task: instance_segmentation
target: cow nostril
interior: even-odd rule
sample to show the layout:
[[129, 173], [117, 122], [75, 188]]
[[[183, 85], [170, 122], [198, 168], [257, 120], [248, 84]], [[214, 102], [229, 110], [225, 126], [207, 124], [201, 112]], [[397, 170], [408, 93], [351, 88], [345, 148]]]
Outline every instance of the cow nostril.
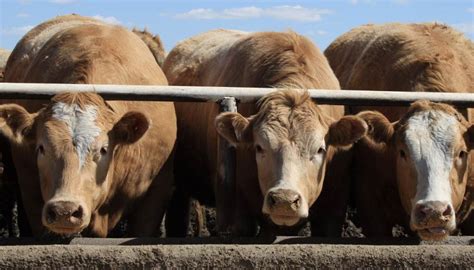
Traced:
[[293, 200], [292, 204], [297, 205], [295, 206], [299, 207], [301, 203], [301, 196], [297, 195], [295, 199]]
[[447, 206], [443, 213], [442, 214], [444, 217], [448, 217], [452, 215], [453, 213], [452, 207], [449, 205], [447, 205]]
[[53, 208], [49, 207], [47, 210], [47, 219], [48, 223], [52, 223], [56, 221], [57, 217], [57, 215]]
[[73, 212], [71, 216], [75, 218], [80, 219], [83, 217], [83, 210], [82, 206], [79, 206], [77, 210]]
[[429, 208], [424, 206], [425, 205], [419, 205], [418, 207], [417, 205], [416, 217], [421, 220], [425, 219], [427, 216], [429, 212]]
[[426, 222], [430, 222], [430, 220], [434, 220], [438, 221], [441, 219], [445, 221], [449, 220], [453, 216], [454, 212], [452, 206], [448, 203], [437, 201], [430, 201], [416, 206], [416, 218], [420, 221]]
[[270, 206], [274, 206], [276, 203], [276, 201], [272, 194], [271, 193], [268, 197], [268, 202]]

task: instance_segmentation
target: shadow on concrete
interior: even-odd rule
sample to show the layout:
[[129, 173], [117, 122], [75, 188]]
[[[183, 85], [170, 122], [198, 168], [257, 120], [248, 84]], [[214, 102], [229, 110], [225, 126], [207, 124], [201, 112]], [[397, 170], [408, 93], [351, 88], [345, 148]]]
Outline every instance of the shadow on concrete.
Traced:
[[390, 246], [395, 245], [474, 245], [474, 237], [460, 236], [453, 236], [444, 241], [436, 242], [421, 241], [416, 238], [326, 238], [304, 237], [277, 237], [255, 238], [231, 238], [227, 237], [187, 238], [87, 238], [77, 237], [69, 238], [48, 236], [40, 239], [34, 238], [12, 238], [0, 239], [0, 245], [49, 245], [53, 244], [72, 245], [146, 245], [225, 245], [233, 244], [244, 245], [266, 245], [270, 244], [283, 245], [298, 245], [305, 244], [328, 245], [375, 245], [379, 246], [384, 245]]

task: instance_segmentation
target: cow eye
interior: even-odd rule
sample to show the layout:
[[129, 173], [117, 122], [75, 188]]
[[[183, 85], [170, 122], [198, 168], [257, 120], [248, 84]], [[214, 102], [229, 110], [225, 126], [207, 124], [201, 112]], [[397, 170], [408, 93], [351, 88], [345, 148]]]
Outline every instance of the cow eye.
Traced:
[[317, 152], [319, 154], [324, 154], [326, 151], [325, 146], [324, 148], [323, 146], [319, 148]]
[[401, 158], [405, 159], [406, 158], [406, 154], [404, 150], [400, 150], [400, 152], [399, 153]]
[[468, 153], [466, 151], [462, 150], [458, 153], [460, 154], [458, 155], [460, 159], [463, 159], [468, 156], [467, 155]]
[[320, 146], [322, 147], [318, 148], [317, 154], [312, 154], [309, 159], [311, 160], [309, 161], [313, 161], [317, 158], [319, 158], [326, 153], [326, 150], [324, 146]]
[[262, 153], [263, 152], [263, 148], [261, 146], [257, 144], [256, 146], [255, 144], [255, 149], [257, 153]]
[[43, 155], [44, 153], [44, 146], [42, 145], [38, 145], [36, 150], [38, 154], [39, 154]]
[[108, 146], [106, 145], [102, 147], [101, 146], [100, 153], [102, 155], [106, 155], [108, 151]]

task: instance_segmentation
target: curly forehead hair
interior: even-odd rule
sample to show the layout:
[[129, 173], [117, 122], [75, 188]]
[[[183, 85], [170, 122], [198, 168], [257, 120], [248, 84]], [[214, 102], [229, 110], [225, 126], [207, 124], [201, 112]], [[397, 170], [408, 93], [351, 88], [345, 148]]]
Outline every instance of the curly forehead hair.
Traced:
[[264, 121], [267, 123], [278, 123], [278, 125], [284, 128], [294, 127], [296, 125], [302, 125], [301, 128], [305, 129], [305, 127], [310, 125], [308, 123], [318, 119], [320, 123], [328, 125], [327, 121], [323, 116], [322, 112], [311, 99], [308, 91], [303, 90], [286, 89], [288, 90], [281, 90], [269, 93], [260, 99], [257, 103], [258, 112], [254, 117], [252, 122], [255, 124], [259, 124]]
[[441, 103], [432, 102], [428, 100], [420, 100], [411, 104], [406, 114], [401, 118], [399, 122], [402, 123], [406, 122], [410, 117], [419, 112], [424, 111], [433, 110], [438, 111], [442, 111], [448, 114], [455, 116], [458, 121], [464, 125], [468, 125], [467, 121], [461, 113], [456, 110], [453, 106], [447, 104]]

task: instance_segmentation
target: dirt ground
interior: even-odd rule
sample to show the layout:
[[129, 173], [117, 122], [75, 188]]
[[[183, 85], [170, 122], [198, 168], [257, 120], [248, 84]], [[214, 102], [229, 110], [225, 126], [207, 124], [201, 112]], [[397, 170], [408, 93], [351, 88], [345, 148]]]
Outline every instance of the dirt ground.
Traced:
[[[199, 236], [204, 237], [212, 235], [217, 235], [214, 229], [215, 227], [216, 218], [215, 209], [202, 206], [199, 205], [199, 203], [193, 200], [191, 204], [191, 212], [190, 223], [187, 234], [189, 236]], [[353, 218], [356, 213], [357, 212], [353, 209], [350, 208], [347, 210], [345, 223], [343, 225], [342, 237], [354, 237], [358, 238], [365, 237], [362, 232], [362, 229], [356, 226], [352, 221]], [[408, 236], [404, 233], [404, 229], [401, 227], [395, 227], [393, 232], [394, 236], [399, 237], [403, 237]], [[309, 224], [308, 224], [297, 234], [300, 236], [311, 236]], [[202, 226], [198, 226], [197, 211], [203, 211], [204, 220], [204, 224]]]

